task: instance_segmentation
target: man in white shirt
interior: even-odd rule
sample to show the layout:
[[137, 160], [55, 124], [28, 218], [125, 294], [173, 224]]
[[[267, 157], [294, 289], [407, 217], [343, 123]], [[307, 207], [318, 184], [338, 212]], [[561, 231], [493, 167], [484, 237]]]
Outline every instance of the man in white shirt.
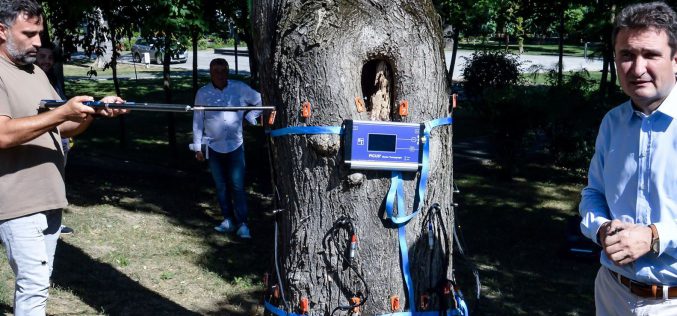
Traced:
[[[243, 118], [252, 124], [256, 124], [256, 119], [262, 111], [195, 111], [193, 119], [193, 144], [196, 149], [195, 156], [198, 161], [203, 161], [207, 159], [216, 187], [218, 201], [224, 219], [220, 225], [215, 227], [217, 231], [226, 233], [236, 231], [237, 236], [241, 238], [251, 238], [247, 223], [247, 203], [244, 189], [245, 163], [242, 129]], [[194, 104], [198, 106], [260, 106], [262, 102], [260, 94], [244, 83], [236, 80], [228, 80], [229, 65], [224, 58], [216, 58], [211, 61], [210, 66], [211, 83], [204, 86], [197, 91]], [[198, 150], [205, 145], [205, 152]]]

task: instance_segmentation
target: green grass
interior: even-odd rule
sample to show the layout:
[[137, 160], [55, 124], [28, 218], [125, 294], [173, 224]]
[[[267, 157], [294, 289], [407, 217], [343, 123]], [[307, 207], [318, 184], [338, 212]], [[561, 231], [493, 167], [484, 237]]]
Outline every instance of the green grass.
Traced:
[[[152, 65], [148, 68], [141, 64], [118, 64], [117, 71], [118, 76], [132, 76], [136, 73], [140, 75], [147, 74], [162, 76], [162, 65]], [[90, 76], [88, 73], [93, 65], [92, 61], [83, 60], [76, 63], [65, 64], [63, 68], [65, 77], [89, 78]], [[107, 77], [112, 76], [112, 69], [108, 68], [105, 70], [94, 67], [96, 74], [91, 76], [91, 79], [97, 79], [101, 77]], [[184, 69], [182, 72], [186, 72]]]
[[[521, 74], [523, 80], [531, 84], [541, 85], [545, 84], [549, 84], [548, 79], [548, 75], [543, 71], [540, 72], [526, 73]], [[601, 71], [593, 71], [589, 72], [585, 71], [581, 72], [575, 72], [572, 71], [568, 72], [564, 72], [564, 77], [570, 76], [573, 74], [578, 74], [582, 75], [588, 79], [594, 81], [598, 83], [601, 82], [602, 75]]]
[[[511, 181], [503, 180], [499, 169], [492, 160], [475, 161], [467, 159], [463, 150], [457, 150], [454, 169], [455, 181], [461, 192], [454, 198], [459, 205], [457, 216], [471, 260], [478, 265], [483, 286], [480, 307], [483, 315], [594, 315], [593, 281], [599, 265], [595, 259], [578, 259], [563, 255], [567, 222], [576, 212], [579, 195], [585, 180], [577, 171], [559, 168], [540, 156], [533, 154], [523, 161], [519, 170]], [[478, 140], [487, 140], [491, 127], [484, 125], [472, 115], [460, 110], [454, 121], [454, 145], [481, 151]], [[469, 270], [460, 260], [455, 260], [455, 267], [459, 273], [467, 299], [474, 286]], [[470, 304], [475, 305], [475, 300], [469, 298]]]

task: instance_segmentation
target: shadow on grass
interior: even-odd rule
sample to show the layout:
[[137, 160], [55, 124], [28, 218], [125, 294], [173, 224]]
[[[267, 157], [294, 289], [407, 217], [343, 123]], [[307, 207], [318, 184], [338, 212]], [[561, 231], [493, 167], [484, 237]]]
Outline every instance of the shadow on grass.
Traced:
[[[262, 131], [247, 129], [245, 145], [247, 164], [246, 190], [251, 193], [248, 198], [250, 220], [249, 225], [254, 237], [250, 240], [240, 240], [214, 232], [213, 227], [222, 220], [213, 190], [213, 182], [205, 163], [198, 163], [187, 149], [173, 163], [166, 154], [167, 148], [166, 144], [147, 141], [122, 152], [106, 141], [106, 126], [104, 123], [88, 135], [76, 140], [76, 149], [69, 155], [69, 164], [66, 172], [69, 202], [84, 208], [107, 204], [135, 213], [141, 212], [164, 215], [189, 234], [202, 239], [207, 251], [198, 258], [196, 264], [214, 273], [227, 282], [236, 284], [242, 279], [258, 281], [263, 273], [270, 267], [272, 248], [272, 221], [265, 211], [271, 210], [270, 187], [265, 141]], [[55, 274], [60, 276], [57, 282], [62, 286], [70, 289], [90, 306], [116, 315], [127, 314], [126, 306], [144, 304], [148, 301], [159, 306], [158, 311], [171, 311], [176, 304], [145, 288], [108, 265], [97, 262], [75, 247], [65, 244], [59, 248], [60, 254], [56, 261], [58, 268], [65, 272]], [[249, 284], [244, 292], [250, 294], [235, 294], [226, 301], [218, 301], [218, 311], [214, 315], [249, 315], [249, 309], [261, 303], [256, 298], [261, 296], [257, 285]], [[146, 140], [147, 131], [137, 130], [138, 140]], [[84, 276], [78, 271], [69, 270], [73, 266], [83, 266]], [[102, 284], [121, 283], [110, 289]], [[129, 292], [121, 296], [115, 292]], [[144, 311], [156, 310], [143, 307]], [[177, 309], [179, 314], [186, 309]], [[135, 197], [131, 201], [125, 197]]]
[[146, 288], [108, 264], [102, 263], [93, 259], [79, 248], [73, 246], [62, 240], [56, 253], [53, 283], [70, 290], [87, 304], [95, 309], [110, 315], [148, 315], [149, 311], [154, 315], [199, 315]]
[[[525, 165], [512, 181], [501, 181], [497, 168], [486, 160], [487, 153], [480, 152], [474, 144], [456, 140], [455, 149], [455, 180], [461, 191], [455, 199], [459, 206], [456, 219], [461, 225], [470, 257], [479, 267], [483, 285], [479, 314], [484, 315], [594, 315], [593, 281], [599, 264], [595, 259], [576, 259], [563, 254], [568, 219], [576, 213], [577, 201], [583, 179], [579, 175], [543, 162]], [[474, 283], [468, 268], [455, 261], [454, 268], [458, 271], [465, 293], [472, 293]], [[471, 159], [474, 154], [483, 159]]]
[[[232, 296], [230, 302], [223, 301], [218, 304], [218, 312], [205, 312], [204, 315], [216, 316], [231, 315], [241, 315], [245, 316], [254, 315], [261, 315], [263, 308], [260, 299], [261, 295], [260, 293], [254, 296], [250, 295], [236, 295]], [[238, 307], [233, 306], [237, 305]]]

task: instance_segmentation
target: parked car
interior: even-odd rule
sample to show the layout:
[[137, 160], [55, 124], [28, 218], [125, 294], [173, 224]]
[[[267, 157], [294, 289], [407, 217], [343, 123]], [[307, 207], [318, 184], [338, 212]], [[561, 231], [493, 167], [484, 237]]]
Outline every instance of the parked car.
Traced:
[[[142, 62], [144, 53], [149, 53], [150, 61], [152, 63], [162, 64], [164, 59], [164, 49], [162, 46], [165, 39], [157, 38], [148, 40], [143, 38], [137, 38], [131, 49], [134, 62], [140, 63]], [[170, 62], [175, 63], [183, 63], [187, 61], [186, 47], [177, 42], [171, 43], [171, 50], [172, 54], [170, 58]]]

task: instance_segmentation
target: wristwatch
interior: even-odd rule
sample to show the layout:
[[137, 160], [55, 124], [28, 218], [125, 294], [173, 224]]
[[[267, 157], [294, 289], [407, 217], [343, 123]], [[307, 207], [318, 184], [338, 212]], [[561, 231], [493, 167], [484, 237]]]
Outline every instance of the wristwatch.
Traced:
[[649, 225], [649, 226], [652, 232], [651, 239], [651, 252], [658, 254], [660, 250], [660, 242], [659, 237], [656, 226], [653, 224]]

